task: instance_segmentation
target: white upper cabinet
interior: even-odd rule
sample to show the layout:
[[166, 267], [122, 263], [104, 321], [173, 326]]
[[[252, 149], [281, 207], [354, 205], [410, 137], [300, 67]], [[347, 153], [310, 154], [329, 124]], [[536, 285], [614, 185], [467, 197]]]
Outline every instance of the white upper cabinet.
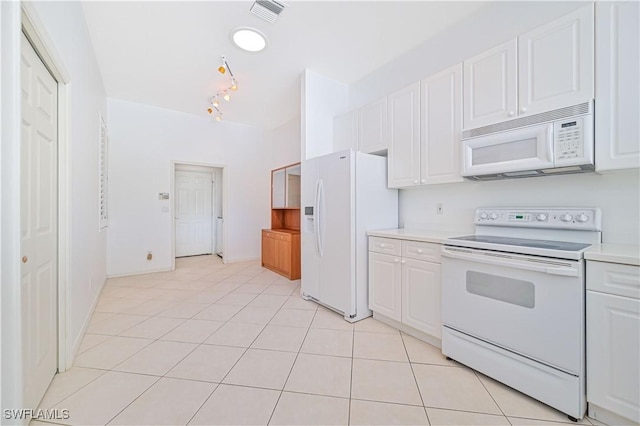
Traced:
[[358, 111], [356, 110], [341, 115], [334, 118], [333, 129], [333, 143], [332, 152], [337, 152], [348, 149], [356, 151], [358, 150]]
[[416, 83], [388, 96], [388, 119], [389, 141], [388, 166], [388, 186], [392, 188], [412, 186], [420, 184], [420, 83]]
[[602, 171], [640, 167], [640, 121], [639, 117], [640, 105], [640, 27], [640, 2], [596, 2], [596, 101], [595, 107], [596, 171]]
[[570, 106], [589, 101], [594, 97], [594, 35], [593, 6], [589, 5], [524, 34], [518, 38], [519, 96], [519, 115], [534, 114]]
[[387, 96], [377, 101], [367, 105], [359, 109], [359, 150], [366, 153], [373, 153], [382, 151], [388, 149], [387, 122]]
[[420, 82], [421, 94], [421, 125], [420, 138], [421, 184], [431, 184], [463, 181], [460, 172], [461, 161], [460, 157], [462, 118], [462, 64], [458, 64], [425, 79]]
[[519, 37], [464, 61], [464, 106], [463, 129], [471, 129], [586, 102], [594, 98], [594, 21], [593, 5], [589, 5], [524, 34]]
[[515, 39], [493, 48], [474, 57], [464, 61], [464, 128], [474, 128], [507, 120], [516, 116], [517, 107], [517, 40]]

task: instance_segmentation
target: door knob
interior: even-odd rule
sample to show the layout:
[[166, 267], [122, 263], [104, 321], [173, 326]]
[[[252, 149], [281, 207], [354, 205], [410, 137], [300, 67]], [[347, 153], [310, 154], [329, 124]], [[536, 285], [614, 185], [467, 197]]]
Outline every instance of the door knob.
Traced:
[[22, 259], [22, 263], [26, 263], [28, 262], [28, 258], [27, 256], [23, 256]]
[[525, 107], [523, 107], [519, 110], [523, 113], [527, 112], [527, 108]]
[[509, 117], [511, 117], [515, 116], [515, 112], [513, 111], [509, 111], [508, 114]]

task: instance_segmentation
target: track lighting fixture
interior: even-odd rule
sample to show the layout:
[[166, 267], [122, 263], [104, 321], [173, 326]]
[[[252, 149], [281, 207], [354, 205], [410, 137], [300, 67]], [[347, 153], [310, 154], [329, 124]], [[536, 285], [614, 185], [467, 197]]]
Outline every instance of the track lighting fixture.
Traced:
[[230, 83], [226, 88], [218, 91], [210, 100], [211, 106], [207, 108], [208, 115], [216, 114], [215, 121], [222, 121], [222, 113], [220, 109], [219, 97], [229, 102], [231, 98], [229, 91], [238, 91], [237, 81], [224, 55], [221, 58], [221, 66], [217, 69], [219, 73], [224, 75], [228, 72]]

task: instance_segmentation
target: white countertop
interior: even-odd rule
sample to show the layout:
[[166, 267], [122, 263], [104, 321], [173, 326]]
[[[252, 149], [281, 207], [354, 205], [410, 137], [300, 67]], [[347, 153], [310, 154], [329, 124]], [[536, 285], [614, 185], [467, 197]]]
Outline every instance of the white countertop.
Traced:
[[387, 230], [381, 230], [369, 231], [366, 233], [370, 236], [399, 239], [403, 240], [420, 241], [440, 244], [444, 240], [448, 238], [470, 234], [467, 232], [450, 231], [436, 230], [410, 229], [389, 229]]
[[631, 265], [640, 266], [640, 246], [634, 245], [627, 245], [603, 243], [592, 245], [584, 254], [585, 259], [589, 260], [616, 263]]

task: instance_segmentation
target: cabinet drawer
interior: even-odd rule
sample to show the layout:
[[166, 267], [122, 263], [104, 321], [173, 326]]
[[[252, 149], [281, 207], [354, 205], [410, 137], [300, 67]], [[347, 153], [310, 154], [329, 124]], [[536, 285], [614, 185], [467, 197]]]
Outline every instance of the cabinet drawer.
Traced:
[[263, 237], [270, 238], [278, 240], [287, 241], [291, 241], [291, 234], [274, 231], [270, 231], [264, 230], [262, 232]]
[[391, 255], [400, 256], [401, 252], [401, 240], [387, 238], [373, 237], [369, 237], [369, 251], [387, 254]]
[[402, 257], [404, 258], [427, 261], [437, 263], [441, 263], [441, 249], [440, 244], [422, 242], [412, 241], [402, 241]]
[[587, 261], [587, 289], [600, 292], [622, 296], [636, 298], [640, 298], [640, 267], [636, 266], [610, 263], [595, 261]]

